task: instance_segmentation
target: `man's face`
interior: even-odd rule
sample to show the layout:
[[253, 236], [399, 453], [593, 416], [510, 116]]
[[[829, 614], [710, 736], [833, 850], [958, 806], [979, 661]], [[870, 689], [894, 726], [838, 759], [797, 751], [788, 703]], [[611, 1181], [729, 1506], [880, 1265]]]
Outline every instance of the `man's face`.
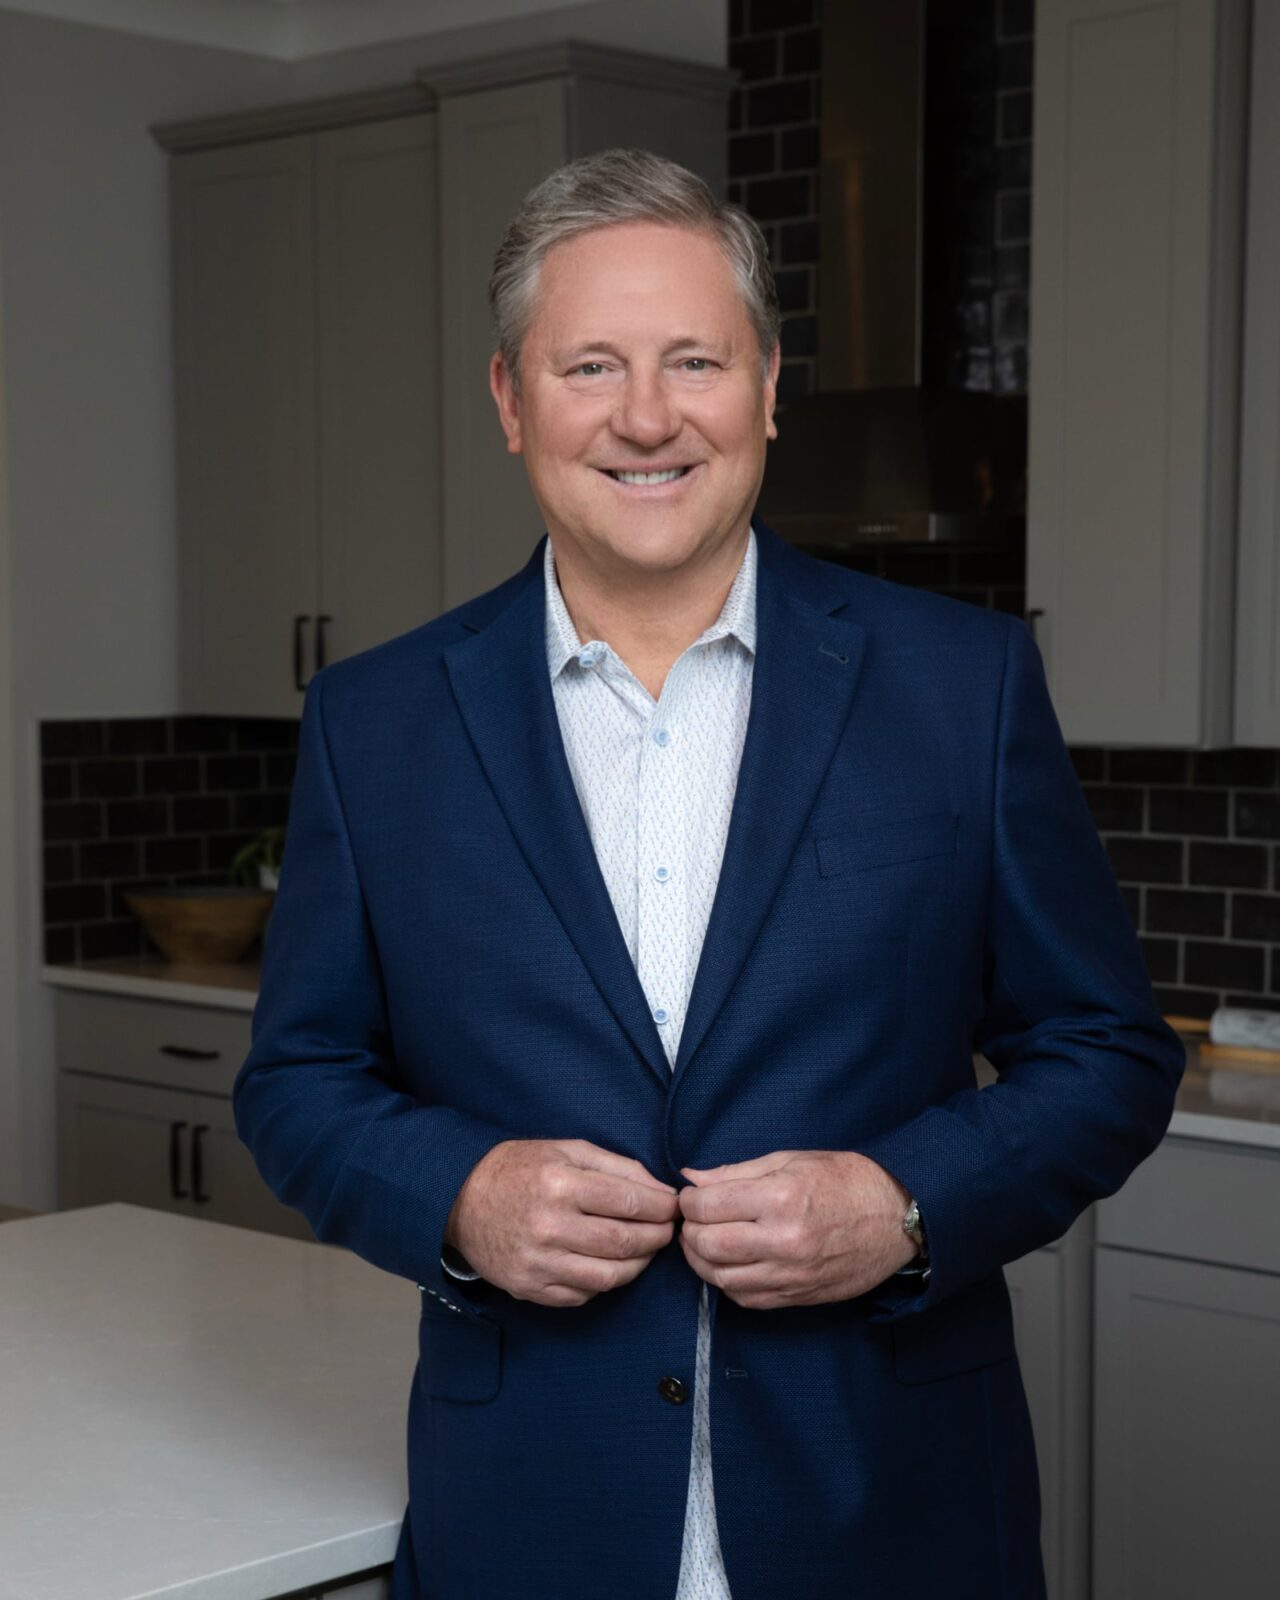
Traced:
[[767, 440], [777, 436], [773, 421], [778, 352], [775, 348], [765, 377], [756, 334], [728, 262], [709, 233], [646, 223], [628, 223], [599, 228], [552, 247], [543, 262], [532, 321], [521, 351], [519, 396], [499, 356], [492, 361], [491, 384], [511, 452], [524, 455], [532, 488], [554, 542], [572, 541], [598, 570], [674, 571], [744, 534], [763, 476]]

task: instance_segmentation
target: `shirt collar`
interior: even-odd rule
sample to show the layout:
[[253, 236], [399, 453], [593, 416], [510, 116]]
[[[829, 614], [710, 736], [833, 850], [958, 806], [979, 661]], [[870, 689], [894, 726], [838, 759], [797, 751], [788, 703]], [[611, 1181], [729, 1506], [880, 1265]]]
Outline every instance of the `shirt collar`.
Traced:
[[[754, 528], [749, 533], [746, 552], [718, 618], [694, 643], [701, 644], [732, 635], [754, 656], [756, 648], [756, 598], [757, 542]], [[548, 535], [544, 553], [546, 641], [548, 668], [553, 681], [583, 647], [562, 596], [556, 573], [552, 543]]]

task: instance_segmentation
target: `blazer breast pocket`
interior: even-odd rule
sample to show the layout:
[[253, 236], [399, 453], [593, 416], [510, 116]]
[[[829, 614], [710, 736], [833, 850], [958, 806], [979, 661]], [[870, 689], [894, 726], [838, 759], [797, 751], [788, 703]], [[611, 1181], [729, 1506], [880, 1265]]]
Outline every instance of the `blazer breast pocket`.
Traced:
[[814, 841], [820, 876], [831, 877], [935, 857], [954, 855], [960, 816], [948, 809], [935, 809], [919, 814], [871, 817], [861, 826], [816, 837]]
[[419, 1377], [427, 1394], [435, 1398], [455, 1402], [479, 1404], [494, 1400], [500, 1390], [502, 1362], [502, 1328], [494, 1321], [444, 1306], [438, 1308], [424, 1299], [419, 1331]]

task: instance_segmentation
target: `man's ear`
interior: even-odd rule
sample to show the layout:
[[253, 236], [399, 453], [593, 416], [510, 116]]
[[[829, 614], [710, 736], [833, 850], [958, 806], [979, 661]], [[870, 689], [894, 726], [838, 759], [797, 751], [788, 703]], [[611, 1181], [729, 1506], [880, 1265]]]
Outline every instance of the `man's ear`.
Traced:
[[522, 453], [522, 434], [519, 411], [519, 399], [509, 371], [500, 352], [495, 352], [491, 359], [489, 371], [490, 389], [497, 407], [500, 421], [508, 442], [508, 453], [517, 454]]
[[777, 382], [780, 365], [780, 344], [775, 343], [770, 355], [764, 389], [766, 425], [766, 438], [772, 440], [778, 437], [774, 416]]

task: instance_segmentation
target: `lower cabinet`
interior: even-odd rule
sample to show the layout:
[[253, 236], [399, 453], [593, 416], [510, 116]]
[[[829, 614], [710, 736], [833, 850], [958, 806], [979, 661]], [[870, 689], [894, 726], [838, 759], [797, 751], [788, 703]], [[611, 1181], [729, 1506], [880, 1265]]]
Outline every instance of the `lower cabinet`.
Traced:
[[59, 1059], [59, 1203], [62, 1209], [120, 1201], [304, 1239], [315, 1237], [302, 1215], [280, 1203], [268, 1189], [236, 1132], [230, 1097], [231, 1085], [250, 1044], [249, 1014], [138, 998], [60, 990], [56, 1012]]
[[1036, 1442], [1042, 1499], [1041, 1543], [1050, 1600], [1089, 1600], [1089, 1398], [1090, 1388], [1092, 1212], [1087, 1212], [1061, 1241], [1009, 1264], [1004, 1269], [1012, 1300], [1017, 1348]]
[[1094, 1600], [1204, 1600], [1204, 1596], [1273, 1596], [1280, 1583], [1280, 1520], [1273, 1505], [1280, 1466], [1280, 1151], [1171, 1138], [1135, 1174], [1122, 1192], [1098, 1207], [1094, 1408]]

